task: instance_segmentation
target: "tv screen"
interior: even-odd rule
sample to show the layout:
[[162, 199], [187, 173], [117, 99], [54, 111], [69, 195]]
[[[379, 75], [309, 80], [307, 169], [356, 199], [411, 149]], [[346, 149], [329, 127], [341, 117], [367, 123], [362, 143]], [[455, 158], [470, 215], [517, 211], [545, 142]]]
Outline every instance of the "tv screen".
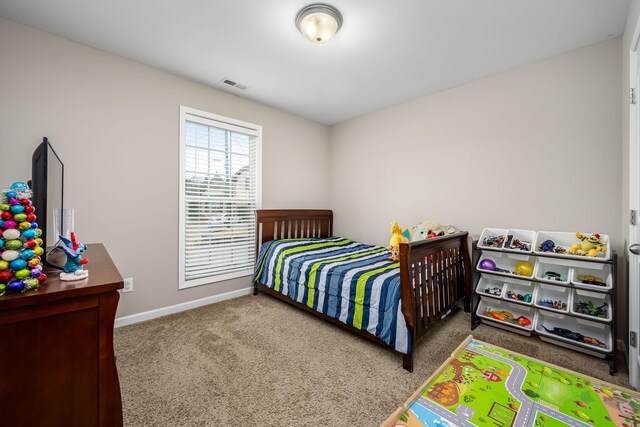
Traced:
[[[35, 212], [39, 226], [43, 231], [42, 236], [43, 242], [42, 246], [47, 255], [59, 240], [55, 232], [62, 232], [64, 222], [63, 213], [64, 177], [64, 165], [46, 137], [42, 141], [35, 150], [32, 157], [32, 177], [31, 186], [33, 193], [32, 201], [35, 208]], [[55, 210], [58, 214], [54, 215]]]

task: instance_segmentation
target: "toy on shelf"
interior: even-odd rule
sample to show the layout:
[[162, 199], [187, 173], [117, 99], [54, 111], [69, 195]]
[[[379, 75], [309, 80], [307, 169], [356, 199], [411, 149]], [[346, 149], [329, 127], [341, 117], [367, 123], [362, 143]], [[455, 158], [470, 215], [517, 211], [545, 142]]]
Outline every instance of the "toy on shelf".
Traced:
[[586, 315], [601, 318], [607, 318], [608, 309], [608, 305], [605, 301], [600, 307], [595, 307], [592, 301], [585, 302], [579, 301], [576, 308], [576, 312]]
[[568, 329], [563, 328], [555, 327], [551, 330], [543, 325], [541, 325], [546, 331], [555, 335], [572, 340], [602, 347], [606, 347], [606, 344], [602, 342], [595, 338], [586, 336], [578, 332], [575, 332]]
[[532, 294], [517, 294], [516, 292], [512, 291], [507, 291], [504, 298], [520, 301], [527, 303], [530, 303], [532, 300]]
[[8, 190], [4, 190], [0, 199], [0, 295], [11, 292], [20, 292], [36, 288], [46, 280], [46, 275], [42, 272], [41, 257], [44, 253], [40, 236], [42, 232], [38, 227], [36, 220], [35, 209], [31, 202], [32, 192], [24, 182], [14, 182]]
[[529, 277], [533, 275], [533, 265], [530, 263], [525, 261], [521, 261], [517, 263], [516, 263], [514, 272], [516, 275], [525, 276]]
[[548, 271], [544, 273], [542, 278], [544, 279], [564, 282], [568, 281], [565, 275], [551, 271]]
[[488, 236], [484, 239], [483, 240], [482, 245], [486, 247], [496, 248], [501, 247], [504, 242], [506, 236], [502, 235], [498, 235], [496, 236]]
[[513, 314], [507, 311], [499, 310], [493, 310], [490, 308], [488, 308], [482, 313], [486, 316], [491, 317], [497, 320], [523, 327], [527, 327], [531, 324], [531, 320], [524, 316], [521, 316], [517, 318], [514, 318]]
[[396, 221], [391, 223], [391, 227], [390, 231], [392, 235], [390, 239], [389, 245], [387, 248], [391, 254], [389, 258], [388, 257], [389, 261], [397, 262], [400, 260], [399, 255], [399, 244], [408, 242], [408, 239], [401, 233], [404, 233]]
[[522, 241], [519, 239], [513, 239], [514, 235], [507, 235], [507, 239], [505, 245], [506, 248], [514, 250], [518, 249], [519, 250], [529, 252], [531, 249], [531, 244], [530, 242]]
[[582, 243], [572, 245], [569, 251], [570, 254], [583, 256], [596, 257], [600, 251], [601, 252], [606, 253], [607, 250], [605, 245], [602, 242], [600, 238], [600, 234], [594, 234], [590, 236], [585, 236], [579, 232], [575, 235]]
[[556, 300], [556, 301], [549, 299], [541, 299], [538, 301], [538, 305], [542, 307], [551, 308], [558, 310], [561, 310], [566, 311], [567, 307], [567, 304], [561, 300]]
[[602, 278], [588, 275], [580, 275], [579, 274], [578, 279], [581, 283], [586, 284], [600, 286], [606, 286], [606, 284]]
[[496, 265], [494, 261], [490, 259], [484, 259], [480, 261], [479, 266], [480, 269], [490, 271], [496, 271]]
[[486, 293], [491, 295], [500, 296], [502, 292], [502, 289], [497, 287], [489, 288], [488, 286], [485, 290], [485, 294]]
[[71, 240], [63, 236], [59, 236], [64, 245], [60, 246], [67, 256], [67, 260], [63, 268], [64, 271], [60, 273], [60, 280], [67, 281], [79, 280], [88, 277], [89, 273], [88, 271], [83, 269], [83, 265], [88, 263], [87, 258], [82, 258], [82, 254], [86, 251], [87, 247], [83, 244], [78, 242], [74, 232], [70, 232]]
[[545, 240], [538, 246], [538, 250], [542, 252], [549, 252], [553, 253], [564, 254], [567, 252], [566, 248], [565, 248], [561, 246], [556, 246], [555, 242], [552, 240]]

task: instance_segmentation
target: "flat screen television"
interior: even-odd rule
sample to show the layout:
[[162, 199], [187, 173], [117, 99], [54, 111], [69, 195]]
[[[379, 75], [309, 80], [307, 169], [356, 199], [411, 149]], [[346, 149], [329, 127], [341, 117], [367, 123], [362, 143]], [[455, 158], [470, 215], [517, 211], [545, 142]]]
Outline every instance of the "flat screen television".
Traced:
[[[41, 237], [43, 241], [42, 246], [45, 250], [44, 262], [60, 238], [54, 234], [63, 229], [64, 220], [63, 215], [64, 197], [64, 165], [46, 137], [42, 141], [35, 150], [32, 157], [32, 173], [31, 188], [33, 192], [32, 202], [34, 206], [38, 224], [42, 231]], [[58, 218], [54, 214], [54, 210], [59, 210]], [[60, 224], [54, 224], [55, 220]]]

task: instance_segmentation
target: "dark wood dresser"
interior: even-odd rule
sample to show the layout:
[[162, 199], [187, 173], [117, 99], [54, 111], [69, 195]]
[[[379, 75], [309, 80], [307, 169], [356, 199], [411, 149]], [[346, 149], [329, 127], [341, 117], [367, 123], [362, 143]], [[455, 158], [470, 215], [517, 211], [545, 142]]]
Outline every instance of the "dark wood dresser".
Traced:
[[89, 262], [85, 267], [91, 273], [87, 279], [71, 282], [61, 282], [53, 271], [40, 289], [0, 297], [0, 403], [0, 426], [76, 426], [122, 426], [122, 407], [119, 382], [115, 361], [113, 342], [114, 320], [119, 297], [117, 290], [123, 288], [123, 280], [102, 244], [90, 244], [86, 253]]

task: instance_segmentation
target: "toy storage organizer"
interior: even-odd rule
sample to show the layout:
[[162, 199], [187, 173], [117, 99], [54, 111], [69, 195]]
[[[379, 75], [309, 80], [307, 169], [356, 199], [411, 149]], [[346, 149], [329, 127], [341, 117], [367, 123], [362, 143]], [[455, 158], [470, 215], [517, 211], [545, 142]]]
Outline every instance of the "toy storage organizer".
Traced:
[[[474, 242], [475, 290], [471, 299], [471, 329], [482, 323], [522, 335], [537, 335], [543, 341], [608, 360], [611, 376], [616, 372], [616, 315], [614, 309], [616, 297], [616, 253], [611, 251], [608, 236], [600, 235], [606, 250], [600, 251], [596, 257], [544, 252], [539, 250], [540, 244], [548, 240], [567, 249], [577, 241], [574, 233], [546, 232], [493, 228], [486, 228], [478, 241]], [[523, 260], [534, 266], [530, 276], [515, 275], [516, 264]], [[503, 242], [493, 241], [491, 246], [481, 244], [487, 236], [505, 235]], [[519, 241], [513, 248], [507, 248], [508, 235], [512, 235], [511, 241]], [[530, 250], [523, 249], [523, 242], [530, 242]], [[488, 259], [494, 263], [481, 263]]]

